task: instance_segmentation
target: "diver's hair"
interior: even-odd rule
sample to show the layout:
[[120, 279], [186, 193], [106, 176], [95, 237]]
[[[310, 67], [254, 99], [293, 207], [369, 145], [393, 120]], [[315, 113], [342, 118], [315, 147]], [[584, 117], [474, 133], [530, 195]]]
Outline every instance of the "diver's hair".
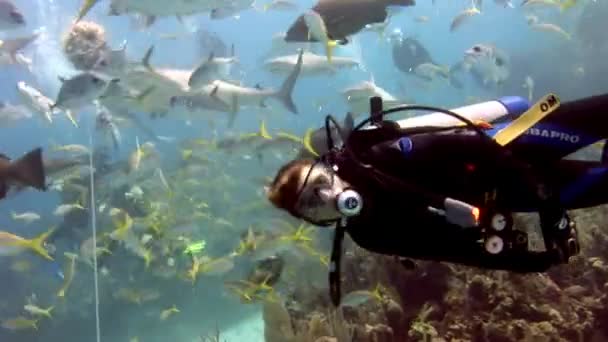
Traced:
[[311, 159], [295, 159], [286, 164], [279, 169], [273, 181], [268, 188], [267, 195], [268, 199], [272, 202], [275, 207], [283, 209], [287, 211], [294, 217], [301, 217], [295, 210], [295, 207], [300, 189], [301, 183], [305, 180], [301, 179], [302, 174], [301, 170], [306, 167], [314, 165], [314, 161]]

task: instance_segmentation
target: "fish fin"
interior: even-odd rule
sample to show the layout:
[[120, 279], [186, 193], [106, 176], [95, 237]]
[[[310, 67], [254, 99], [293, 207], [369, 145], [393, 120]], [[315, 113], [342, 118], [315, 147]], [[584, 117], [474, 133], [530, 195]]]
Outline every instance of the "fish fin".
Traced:
[[355, 124], [354, 123], [354, 116], [352, 112], [348, 112], [345, 117], [341, 129], [341, 137], [343, 142], [345, 142], [348, 138], [352, 132]]
[[148, 96], [154, 91], [156, 87], [155, 86], [151, 86], [147, 88], [139, 94], [132, 99], [136, 100], [139, 103], [143, 103]]
[[208, 61], [212, 61], [213, 60], [215, 56], [213, 55], [215, 55], [214, 51], [212, 51], [209, 53], [208, 60]]
[[210, 96], [216, 98], [217, 98], [217, 93], [219, 89], [219, 85], [216, 85], [210, 93]]
[[11, 178], [20, 182], [28, 186], [30, 186], [42, 191], [46, 191], [45, 177], [45, 173], [42, 156], [42, 148], [36, 148], [17, 160], [11, 163], [8, 171]]
[[306, 150], [316, 157], [317, 156], [319, 155], [314, 149], [312, 146], [312, 135], [314, 131], [313, 129], [308, 129], [305, 133], [303, 139], [303, 145]]
[[154, 51], [154, 45], [151, 45], [146, 52], [142, 60], [142, 65], [144, 65], [144, 67], [150, 71], [154, 71], [150, 64], [150, 60], [152, 55]]
[[334, 40], [328, 40], [326, 44], [326, 53], [327, 59], [329, 63], [332, 63], [333, 52], [334, 48], [338, 45], [338, 41]]
[[263, 88], [258, 82], [254, 87], [255, 89], [262, 90]]
[[75, 119], [72, 111], [70, 110], [65, 110], [64, 113], [70, 122], [77, 128], [79, 127], [76, 120]]
[[51, 228], [46, 232], [31, 240], [26, 240], [25, 244], [27, 248], [31, 249], [33, 251], [46, 259], [51, 261], [54, 260], [49, 254], [47, 250], [45, 249], [44, 245], [49, 236], [54, 232], [55, 228]]
[[259, 133], [262, 138], [269, 140], [273, 139], [272, 138], [267, 130], [264, 119], [263, 121], [262, 119], [260, 126], [260, 130]]
[[100, 0], [85, 0], [83, 4], [80, 9], [75, 22], [77, 23], [84, 18], [87, 14], [94, 6]]
[[286, 108], [293, 113], [296, 114], [298, 113], [297, 107], [293, 101], [292, 94], [294, 88], [297, 80], [300, 74], [302, 68], [303, 58], [303, 54], [304, 50], [300, 49], [298, 60], [294, 68], [288, 77], [287, 77], [278, 91], [274, 96], [280, 101], [281, 101]]
[[234, 57], [235, 57], [235, 47], [234, 42], [231, 46], [231, 55], [229, 56]]
[[231, 114], [229, 116], [228, 127], [231, 128], [233, 127], [239, 107], [238, 101], [238, 97], [236, 94], [232, 96], [231, 110], [229, 114]]

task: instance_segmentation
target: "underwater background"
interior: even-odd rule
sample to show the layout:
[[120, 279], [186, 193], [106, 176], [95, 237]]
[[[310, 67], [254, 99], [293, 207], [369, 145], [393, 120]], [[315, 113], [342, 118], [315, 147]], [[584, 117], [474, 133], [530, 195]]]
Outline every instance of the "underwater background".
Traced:
[[[256, 141], [245, 139], [246, 134], [259, 134], [261, 123], [272, 137], [282, 132], [300, 138], [307, 130], [321, 127], [327, 113], [342, 118], [350, 107], [341, 92], [348, 86], [370, 80], [404, 102], [450, 108], [516, 94], [533, 102], [551, 91], [565, 101], [605, 93], [608, 89], [608, 41], [605, 37], [608, 2], [582, 0], [569, 7], [549, 6], [531, 11], [518, 2], [512, 7], [486, 0], [479, 15], [471, 17], [454, 32], [449, 31], [453, 18], [472, 4], [464, 0], [419, 1], [394, 13], [382, 31], [367, 29], [351, 37], [346, 45], [337, 47], [334, 55], [355, 59], [359, 66], [315, 75], [300, 75], [292, 95], [299, 114], [288, 113], [277, 101], [240, 109], [232, 123], [228, 113], [213, 112], [199, 115], [177, 110], [165, 116], [139, 109], [133, 113], [138, 119], [117, 120], [121, 140], [117, 149], [106, 131], [99, 129], [95, 105], [74, 110], [77, 126], [60, 113], [49, 123], [38, 113], [12, 122], [0, 117], [0, 153], [14, 157], [41, 146], [45, 157], [76, 161], [68, 171], [52, 175], [54, 184], [46, 193], [29, 189], [0, 202], [0, 229], [30, 239], [54, 227], [47, 244], [53, 251], [53, 262], [30, 253], [1, 258], [0, 341], [96, 341], [95, 282], [93, 254], [97, 254], [100, 341], [151, 342], [186, 341], [608, 341], [608, 236], [605, 207], [575, 212], [580, 229], [583, 252], [570, 263], [543, 274], [520, 275], [497, 271], [486, 271], [450, 264], [421, 262], [411, 271], [388, 257], [374, 255], [348, 243], [343, 265], [343, 294], [359, 290], [335, 311], [327, 295], [327, 258], [331, 245], [331, 233], [302, 224], [273, 208], [265, 198], [263, 186], [285, 162], [295, 157], [302, 144], [285, 144], [261, 148]], [[297, 0], [293, 10], [281, 11], [263, 8], [264, 0], [229, 17], [214, 20], [206, 13], [183, 17], [160, 17], [146, 28], [135, 15], [107, 16], [110, 1], [101, 0], [79, 24], [73, 22], [82, 4], [75, 0], [16, 0], [14, 4], [28, 21], [25, 27], [0, 32], [2, 41], [36, 32], [38, 38], [21, 52], [32, 61], [29, 67], [13, 63], [1, 66], [0, 102], [18, 105], [23, 101], [15, 85], [21, 81], [34, 86], [51, 99], [57, 98], [63, 79], [81, 72], [66, 55], [65, 37], [77, 24], [102, 34], [107, 46], [117, 50], [125, 40], [127, 60], [137, 64], [154, 45], [151, 66], [191, 71], [214, 50], [229, 56], [232, 45], [239, 61], [229, 77], [247, 86], [278, 87], [287, 75], [270, 73], [263, 65], [268, 58], [296, 53], [296, 47], [275, 51], [275, 35], [286, 30], [314, 2]], [[393, 54], [395, 33], [418, 40], [431, 54], [436, 65], [453, 66], [463, 59], [464, 51], [479, 43], [498, 47], [509, 56], [509, 76], [494, 87], [466, 74], [459, 88], [444, 79], [421, 80], [396, 67]], [[558, 26], [570, 36], [530, 29], [529, 14]], [[41, 218], [29, 224], [12, 214], [36, 212]], [[121, 173], [135, 154], [139, 160], [135, 173]], [[94, 202], [91, 198], [89, 163], [94, 164]], [[31, 313], [25, 305], [51, 310], [49, 315]], [[60, 204], [79, 204], [68, 212], [57, 213]], [[310, 44], [305, 48], [324, 56], [323, 47]], [[88, 152], [67, 148], [59, 147], [71, 144], [83, 145]], [[97, 248], [92, 243], [92, 222], [96, 222]]]

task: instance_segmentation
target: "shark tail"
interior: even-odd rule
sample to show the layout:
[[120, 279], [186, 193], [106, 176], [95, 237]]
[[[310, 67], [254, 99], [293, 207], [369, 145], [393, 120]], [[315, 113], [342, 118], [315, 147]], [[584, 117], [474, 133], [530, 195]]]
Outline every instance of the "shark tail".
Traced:
[[291, 112], [297, 115], [298, 111], [296, 106], [293, 101], [292, 94], [294, 88], [297, 80], [302, 68], [303, 58], [303, 50], [300, 50], [298, 58], [296, 65], [290, 74], [283, 83], [280, 88], [274, 96]]

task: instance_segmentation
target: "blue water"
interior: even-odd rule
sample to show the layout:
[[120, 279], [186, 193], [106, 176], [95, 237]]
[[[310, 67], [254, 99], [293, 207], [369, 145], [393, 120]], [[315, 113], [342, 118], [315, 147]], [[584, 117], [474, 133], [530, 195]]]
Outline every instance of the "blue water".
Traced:
[[[435, 0], [437, 4], [420, 0], [418, 5], [406, 9], [392, 18], [386, 34], [398, 28], [408, 37], [414, 37], [425, 45], [439, 65], [453, 65], [462, 59], [463, 51], [478, 43], [494, 44], [509, 53], [514, 61], [511, 77], [503, 89], [487, 89], [467, 78], [464, 89], [455, 89], [446, 84], [424, 87], [399, 71], [393, 64], [390, 43], [373, 32], [362, 32], [353, 37], [350, 44], [337, 50], [336, 54], [358, 58], [364, 66], [361, 70], [339, 71], [336, 75], [299, 78], [293, 96], [300, 113], [295, 115], [273, 107], [272, 112], [241, 110], [234, 127], [226, 128], [226, 120], [219, 115], [214, 128], [209, 126], [206, 120], [194, 120], [190, 125], [182, 118], [145, 119], [146, 124], [158, 135], [183, 139], [197, 137], [212, 138], [215, 129], [220, 137], [230, 132], [246, 133], [257, 130], [260, 118], [265, 118], [270, 133], [282, 130], [302, 135], [308, 128], [320, 127], [326, 114], [332, 113], [340, 117], [348, 110], [339, 91], [349, 85], [374, 77], [376, 84], [401, 98], [414, 99], [417, 103], [445, 107], [461, 106], [472, 98], [480, 101], [506, 95], [527, 96], [527, 90], [522, 87], [526, 75], [535, 79], [534, 98], [553, 92], [565, 100], [606, 92], [608, 85], [601, 77], [594, 76], [608, 71], [598, 60], [607, 56], [585, 56], [575, 33], [585, 1], [562, 13], [554, 9], [537, 13], [540, 20], [554, 23], [573, 34], [573, 40], [566, 41], [548, 33], [530, 30], [518, 2], [515, 9], [504, 8], [486, 0], [481, 15], [472, 18], [453, 34], [448, 31], [453, 16], [468, 6], [468, 1]], [[195, 341], [200, 334], [210, 331], [217, 324], [225, 331], [259, 312], [259, 305], [242, 305], [223, 288], [223, 278], [201, 277], [196, 286], [177, 278], [165, 279], [152, 276], [143, 271], [140, 258], [119, 250], [106, 265], [116, 281], [100, 280], [102, 341], [126, 341], [137, 336], [140, 341]], [[151, 44], [155, 46], [152, 65], [191, 69], [208, 55], [198, 55], [199, 48], [189, 31], [200, 29], [217, 32], [226, 45], [234, 44], [241, 66], [243, 84], [276, 87], [284, 80], [264, 71], [261, 64], [275, 33], [286, 30], [303, 11], [313, 5], [313, 1], [298, 1], [299, 9], [293, 12], [272, 12], [244, 11], [239, 17], [213, 21], [203, 14], [184, 19], [185, 25], [171, 17], [161, 18], [146, 31], [135, 31], [128, 17], [110, 17], [106, 15], [109, 1], [101, 1], [85, 18], [105, 27], [109, 45], [116, 48], [126, 39], [129, 59], [139, 60]], [[59, 265], [64, 266], [63, 251], [77, 252], [81, 241], [74, 240], [58, 246], [57, 263], [47, 263], [34, 256], [18, 257], [31, 262], [32, 268], [24, 273], [10, 270], [13, 257], [0, 260], [1, 285], [0, 320], [24, 315], [22, 308], [28, 296], [35, 292], [40, 306], [55, 305], [54, 319], [40, 321], [38, 331], [14, 332], [0, 329], [0, 341], [95, 341], [92, 267], [78, 262], [72, 292], [66, 300], [57, 299], [54, 294], [64, 281], [57, 274]], [[61, 36], [69, 26], [80, 6], [77, 0], [20, 0], [15, 4], [25, 15], [28, 27], [1, 33], [2, 40], [44, 28], [42, 37], [23, 52], [34, 61], [32, 74], [20, 66], [5, 66], [1, 68], [0, 99], [17, 105], [20, 101], [15, 86], [18, 81], [26, 81], [54, 100], [59, 90], [58, 76], [69, 77], [78, 73], [63, 56], [61, 50]], [[38, 146], [49, 149], [52, 144], [88, 144], [94, 121], [94, 109], [79, 111], [79, 129], [60, 117], [51, 127], [42, 122], [36, 114], [31, 119], [0, 129], [0, 152], [10, 156], [18, 156]], [[61, 199], [58, 193], [28, 190], [0, 202], [0, 229], [25, 237], [32, 237], [62, 222], [52, 214]], [[243, 160], [239, 155], [252, 153], [246, 150], [213, 157], [221, 164], [204, 177], [206, 181], [226, 172], [239, 185], [230, 189], [231, 207], [235, 208], [259, 197], [260, 187], [246, 180], [256, 176], [273, 175], [282, 162], [274, 159], [260, 166], [255, 159]], [[237, 228], [225, 232], [215, 229], [207, 239], [227, 242], [209, 247], [216, 254], [229, 253], [240, 235], [250, 224], [267, 225], [273, 210], [266, 207], [269, 212], [240, 218], [232, 224]], [[160, 299], [140, 305], [126, 303], [112, 297], [120, 287], [154, 288], [160, 295]], [[135, 128], [121, 129], [123, 141], [118, 159], [124, 159], [135, 147]], [[43, 219], [29, 226], [12, 221], [10, 211], [36, 211]], [[173, 143], [159, 144], [164, 167], [168, 169], [178, 160]], [[227, 215], [231, 208], [214, 203], [215, 198], [201, 194], [218, 216]], [[165, 322], [159, 322], [159, 312], [175, 304], [181, 312]], [[246, 273], [248, 264], [237, 264], [231, 276], [232, 281]], [[252, 331], [246, 341], [263, 341], [259, 330]], [[159, 35], [176, 33], [185, 36], [175, 40], [160, 39]], [[418, 23], [413, 19], [422, 15], [430, 17], [430, 23]], [[584, 76], [574, 77], [574, 69], [584, 67]], [[91, 227], [87, 224], [77, 228], [87, 233]], [[598, 22], [597, 30], [606, 30], [606, 25]], [[317, 103], [324, 103], [320, 111]]]

